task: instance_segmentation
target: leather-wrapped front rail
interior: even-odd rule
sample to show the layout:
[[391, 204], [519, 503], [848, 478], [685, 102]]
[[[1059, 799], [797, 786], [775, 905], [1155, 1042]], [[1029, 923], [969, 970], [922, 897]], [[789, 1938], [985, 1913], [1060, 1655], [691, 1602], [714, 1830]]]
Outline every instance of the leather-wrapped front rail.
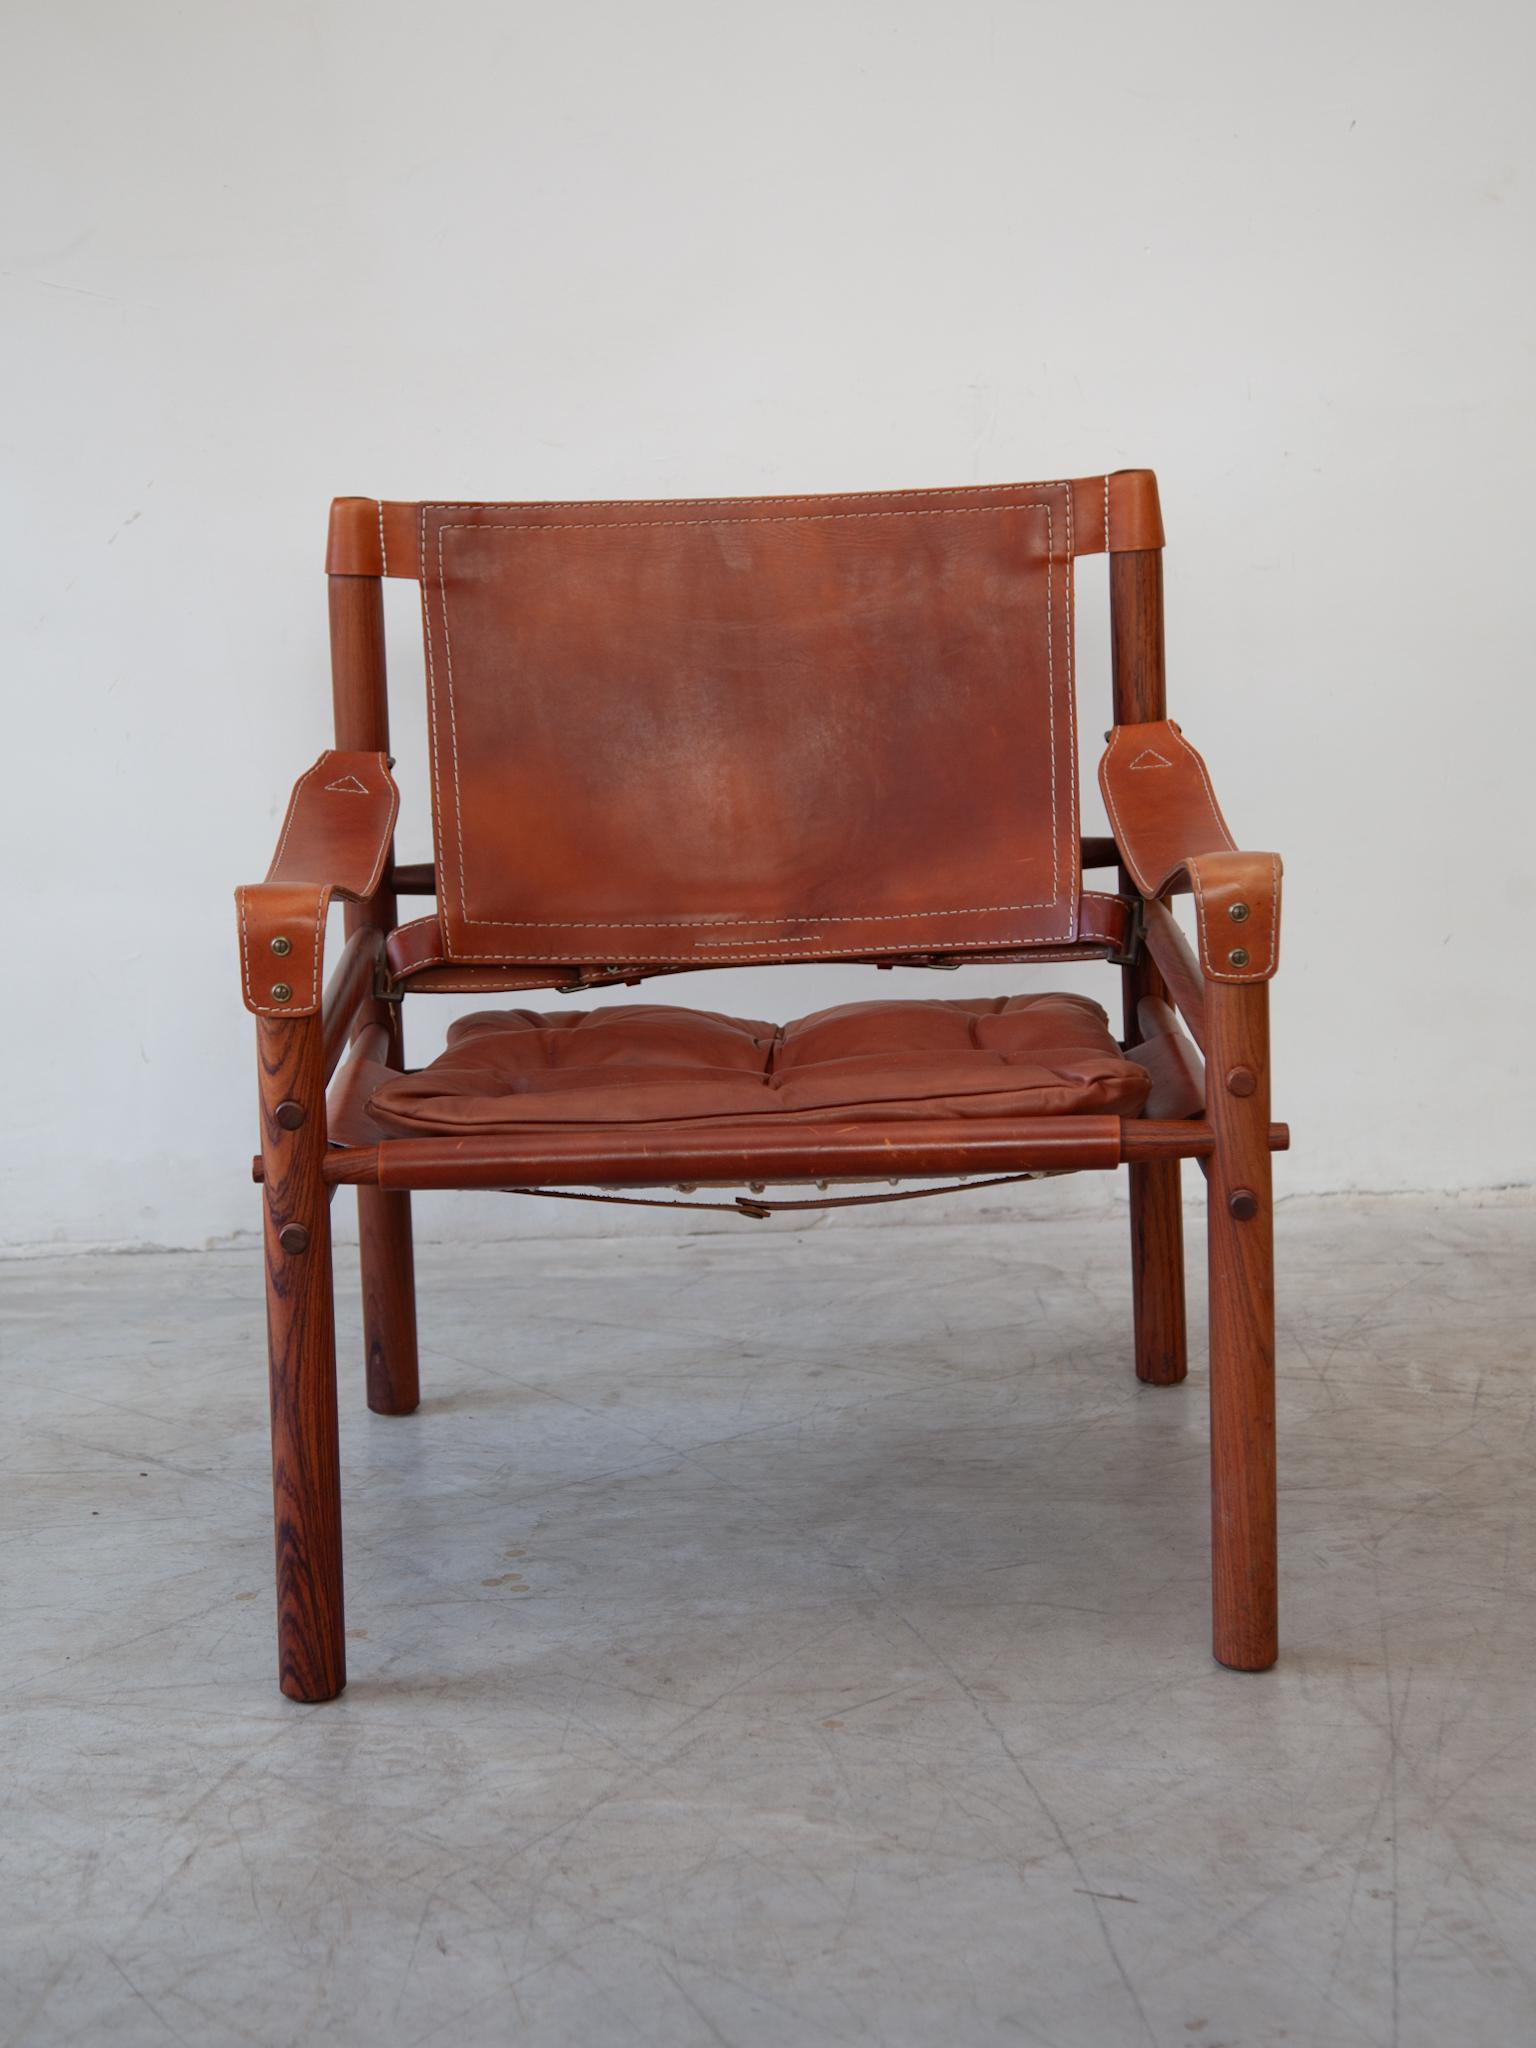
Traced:
[[1207, 979], [1240, 984], [1271, 979], [1278, 966], [1282, 867], [1278, 854], [1239, 850], [1219, 809], [1204, 761], [1170, 720], [1115, 726], [1098, 772], [1115, 842], [1137, 887], [1149, 900], [1186, 881], [1194, 896], [1201, 967]]
[[385, 753], [326, 750], [294, 786], [274, 857], [264, 882], [236, 889], [244, 1002], [254, 1015], [273, 1017], [312, 1015], [321, 1007], [325, 914], [333, 896], [362, 901], [376, 892], [387, 868], [399, 796]]

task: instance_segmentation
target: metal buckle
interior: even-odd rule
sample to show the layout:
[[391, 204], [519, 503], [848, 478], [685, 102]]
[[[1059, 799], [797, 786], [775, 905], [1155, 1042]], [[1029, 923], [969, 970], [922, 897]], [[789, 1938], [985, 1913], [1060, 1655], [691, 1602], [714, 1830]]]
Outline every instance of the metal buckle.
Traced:
[[1122, 902], [1129, 900], [1130, 913], [1126, 940], [1122, 950], [1108, 952], [1105, 957], [1110, 964], [1128, 967], [1135, 965], [1139, 960], [1143, 951], [1144, 926], [1143, 900], [1139, 893], [1130, 899], [1121, 897]]

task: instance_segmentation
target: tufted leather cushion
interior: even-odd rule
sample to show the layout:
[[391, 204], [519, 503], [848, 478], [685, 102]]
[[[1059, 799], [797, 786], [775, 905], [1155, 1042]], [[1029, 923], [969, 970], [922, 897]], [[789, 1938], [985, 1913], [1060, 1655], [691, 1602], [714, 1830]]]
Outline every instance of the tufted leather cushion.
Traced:
[[424, 1070], [392, 1079], [372, 1094], [368, 1114], [377, 1125], [395, 1133], [460, 1135], [541, 1126], [781, 1124], [784, 1119], [846, 1122], [977, 1116], [1092, 1114], [1136, 1116], [1147, 1100], [1148, 1075], [1119, 1052], [1099, 1006], [1077, 995], [1049, 994], [992, 999], [871, 1001], [821, 1011], [784, 1026], [661, 1005], [624, 1005], [584, 1012], [486, 1011], [454, 1023], [446, 1051]]

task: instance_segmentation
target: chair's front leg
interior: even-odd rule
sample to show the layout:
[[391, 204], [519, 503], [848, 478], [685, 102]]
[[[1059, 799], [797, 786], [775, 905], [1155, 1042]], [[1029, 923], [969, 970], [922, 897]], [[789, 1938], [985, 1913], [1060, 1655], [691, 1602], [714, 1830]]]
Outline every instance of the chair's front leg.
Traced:
[[1241, 1670], [1266, 1670], [1278, 1655], [1273, 1259], [1267, 985], [1209, 981], [1206, 985], [1208, 1112], [1217, 1139], [1208, 1177], [1214, 1657], [1223, 1664]]
[[321, 1019], [257, 1019], [264, 1184], [264, 1224], [272, 1431], [280, 1689], [291, 1699], [314, 1703], [334, 1697], [345, 1684], [340, 1492], [329, 1196], [322, 1174], [326, 1132]]

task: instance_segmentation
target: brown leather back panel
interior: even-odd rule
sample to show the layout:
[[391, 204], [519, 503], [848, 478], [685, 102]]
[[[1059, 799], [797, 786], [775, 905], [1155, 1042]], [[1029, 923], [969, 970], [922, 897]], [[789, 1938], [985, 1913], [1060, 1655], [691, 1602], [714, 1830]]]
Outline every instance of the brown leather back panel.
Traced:
[[1077, 927], [1079, 860], [1072, 661], [1073, 486], [1062, 483], [856, 497], [577, 505], [422, 505], [417, 553], [425, 616], [442, 931], [452, 960], [707, 964], [986, 950], [1073, 941]]
[[[420, 572], [420, 503], [362, 497], [340, 497], [332, 501], [326, 560], [328, 574], [417, 580]], [[1165, 545], [1155, 473], [1146, 469], [1131, 469], [1055, 483], [1049, 488], [1071, 490], [1072, 500], [1075, 554], [1156, 550]], [[731, 509], [739, 500], [667, 500], [671, 512]], [[790, 510], [816, 501], [790, 496], [754, 500], [761, 508]], [[633, 512], [636, 508], [631, 502], [581, 507], [587, 511]], [[981, 496], [989, 487], [968, 487], [935, 495], [964, 498]], [[892, 504], [921, 494], [897, 491], [880, 494]], [[527, 511], [560, 510], [559, 506], [531, 503], [521, 507]]]

